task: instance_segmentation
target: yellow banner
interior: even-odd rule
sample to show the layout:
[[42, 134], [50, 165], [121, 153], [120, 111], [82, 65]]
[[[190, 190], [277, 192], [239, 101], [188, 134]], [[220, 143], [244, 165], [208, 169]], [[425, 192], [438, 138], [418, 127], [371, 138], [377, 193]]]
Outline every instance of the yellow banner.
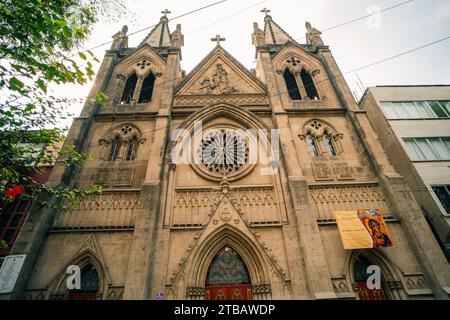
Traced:
[[381, 210], [374, 209], [370, 210], [346, 211], [334, 211], [338, 228], [343, 245], [345, 250], [358, 249], [363, 249], [381, 247], [388, 247], [393, 245], [391, 236], [382, 216]]

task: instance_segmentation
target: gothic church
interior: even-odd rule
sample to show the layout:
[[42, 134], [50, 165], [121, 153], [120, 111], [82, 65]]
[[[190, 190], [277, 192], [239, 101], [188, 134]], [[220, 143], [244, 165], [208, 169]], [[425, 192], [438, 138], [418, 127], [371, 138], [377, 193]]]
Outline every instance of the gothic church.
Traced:
[[[81, 115], [74, 120], [66, 144], [74, 145], [94, 158], [79, 169], [54, 168], [49, 183], [83, 187], [95, 184], [104, 187], [102, 194], [78, 200], [71, 211], [33, 208], [29, 215], [10, 254], [26, 254], [26, 259], [11, 297], [30, 299], [152, 299], [224, 300], [311, 299], [448, 299], [450, 292], [450, 269], [411, 192], [400, 175], [395, 172], [366, 116], [354, 99], [329, 48], [322, 40], [320, 31], [306, 22], [306, 43], [298, 43], [265, 10], [264, 27], [254, 24], [252, 38], [257, 61], [256, 69], [248, 70], [224, 48], [223, 38], [217, 36], [211, 52], [187, 75], [180, 67], [184, 38], [180, 24], [171, 33], [166, 10], [156, 26], [137, 47], [129, 47], [126, 28], [114, 35], [111, 47], [106, 54]], [[362, 250], [344, 250], [333, 212], [376, 207], [382, 211], [393, 238], [394, 247]], [[220, 147], [241, 146], [239, 156], [242, 161], [178, 162], [174, 159], [181, 139], [177, 132], [193, 133], [198, 122], [207, 134], [200, 137], [199, 147], [185, 148], [193, 160], [205, 148], [218, 143]], [[227, 129], [268, 133], [277, 130], [279, 138], [266, 134], [263, 142], [276, 157], [252, 163], [249, 151], [255, 141], [227, 136]], [[369, 264], [381, 267], [382, 289], [368, 293], [364, 286]], [[81, 290], [70, 290], [67, 286], [67, 268], [73, 265], [81, 267]], [[108, 98], [105, 106], [94, 104], [97, 91], [105, 92]], [[225, 157], [219, 152], [215, 157]]]

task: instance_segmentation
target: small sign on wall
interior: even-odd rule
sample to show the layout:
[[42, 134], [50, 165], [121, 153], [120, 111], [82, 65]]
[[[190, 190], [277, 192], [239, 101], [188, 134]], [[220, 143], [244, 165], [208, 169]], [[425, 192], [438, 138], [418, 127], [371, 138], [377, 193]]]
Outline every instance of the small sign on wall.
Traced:
[[19, 275], [25, 259], [26, 255], [25, 254], [21, 255], [11, 255], [6, 257], [0, 269], [0, 294], [7, 294], [12, 292], [16, 283], [17, 279]]
[[369, 209], [371, 210], [345, 211], [336, 211], [335, 215], [339, 233], [345, 250], [358, 249], [364, 249], [384, 247], [388, 247], [393, 246], [392, 238], [380, 210], [376, 209]]

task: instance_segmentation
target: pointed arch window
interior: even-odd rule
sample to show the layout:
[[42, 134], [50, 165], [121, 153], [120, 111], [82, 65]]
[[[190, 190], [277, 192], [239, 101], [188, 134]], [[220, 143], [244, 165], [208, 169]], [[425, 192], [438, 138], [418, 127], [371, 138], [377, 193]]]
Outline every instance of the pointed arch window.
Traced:
[[100, 282], [98, 274], [94, 266], [90, 264], [84, 268], [81, 273], [81, 278], [80, 289], [71, 290], [69, 294], [69, 300], [95, 300], [99, 291], [100, 286]]
[[331, 136], [329, 134], [325, 134], [323, 137], [323, 141], [326, 154], [327, 153], [331, 156], [335, 156], [337, 155], [336, 150], [333, 144]]
[[300, 76], [302, 80], [306, 93], [309, 99], [314, 100], [318, 100], [319, 96], [311, 76], [306, 70], [302, 69]]
[[153, 73], [149, 73], [151, 74], [147, 75], [143, 82], [139, 98], [138, 103], [148, 103], [150, 102], [152, 98], [155, 80], [155, 77]]
[[286, 68], [284, 72], [284, 78], [289, 95], [292, 100], [302, 100], [302, 98], [300, 92], [295, 76]]
[[116, 136], [111, 140], [108, 158], [108, 161], [116, 161], [118, 157], [120, 150], [121, 144], [121, 140], [119, 136]]
[[381, 288], [375, 289], [369, 289], [367, 285], [367, 281], [371, 273], [368, 272], [371, 265], [375, 265], [374, 263], [370, 263], [364, 256], [359, 255], [356, 259], [353, 270], [355, 282], [357, 287], [357, 292], [360, 300], [387, 300], [387, 296], [382, 284], [381, 283]]
[[249, 273], [245, 264], [241, 257], [231, 248], [226, 246], [218, 253], [212, 262], [210, 267], [206, 281], [206, 286], [229, 285], [251, 284], [250, 279]]
[[319, 152], [314, 138], [311, 134], [308, 134], [306, 137], [306, 142], [309, 154], [312, 156], [319, 156]]
[[134, 161], [136, 158], [138, 150], [139, 144], [138, 138], [135, 135], [128, 143], [127, 151], [126, 154], [125, 161]]
[[136, 87], [138, 78], [137, 77], [136, 73], [134, 73], [129, 77], [127, 78], [125, 86], [122, 94], [121, 101], [122, 104], [128, 104], [132, 101], [133, 97]]

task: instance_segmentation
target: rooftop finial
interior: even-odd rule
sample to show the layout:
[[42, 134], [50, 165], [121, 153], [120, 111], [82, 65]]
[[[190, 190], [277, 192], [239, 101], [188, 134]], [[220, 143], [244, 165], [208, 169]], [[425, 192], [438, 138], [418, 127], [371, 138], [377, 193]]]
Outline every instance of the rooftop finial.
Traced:
[[217, 46], [220, 46], [220, 42], [225, 41], [227, 40], [219, 35], [215, 35], [217, 36], [215, 38], [211, 38], [211, 41], [215, 42], [213, 41], [217, 42]]
[[163, 17], [167, 18], [167, 15], [170, 14], [172, 14], [170, 13], [172, 12], [167, 9], [166, 9], [160, 13], [164, 14], [163, 15]]
[[269, 16], [269, 13], [272, 11], [266, 8], [264, 8], [260, 11], [263, 13], [265, 13], [266, 16]]

